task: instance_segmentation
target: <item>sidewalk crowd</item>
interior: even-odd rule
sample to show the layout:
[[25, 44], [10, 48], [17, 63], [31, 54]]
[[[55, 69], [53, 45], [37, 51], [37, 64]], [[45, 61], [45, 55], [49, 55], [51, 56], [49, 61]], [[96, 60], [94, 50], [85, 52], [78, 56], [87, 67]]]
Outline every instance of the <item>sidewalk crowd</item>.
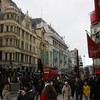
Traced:
[[[17, 100], [38, 100], [38, 99], [40, 95], [40, 100], [57, 100], [57, 96], [60, 94], [62, 94], [64, 100], [70, 100], [70, 98], [75, 98], [75, 100], [83, 100], [83, 96], [85, 99], [86, 100], [100, 100], [100, 77], [99, 75], [95, 76], [95, 77], [91, 75], [91, 76], [88, 75], [86, 76], [82, 79], [79, 78], [73, 74], [71, 74], [68, 76], [64, 75], [58, 78], [46, 80], [42, 80], [44, 79], [40, 76], [34, 75], [33, 74], [30, 78], [28, 75], [22, 74], [24, 75], [20, 75], [20, 78], [19, 76], [18, 80], [20, 84], [20, 90], [18, 91], [18, 95]], [[0, 76], [0, 95], [2, 99], [3, 100], [12, 100], [11, 93], [11, 84], [6, 76], [6, 78], [1, 77], [3, 76], [1, 74]]]

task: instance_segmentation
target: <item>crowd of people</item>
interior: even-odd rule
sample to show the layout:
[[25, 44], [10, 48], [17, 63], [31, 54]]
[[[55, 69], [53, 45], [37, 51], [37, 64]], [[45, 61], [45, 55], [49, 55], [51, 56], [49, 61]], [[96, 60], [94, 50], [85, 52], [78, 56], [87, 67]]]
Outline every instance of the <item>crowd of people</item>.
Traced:
[[[20, 90], [18, 91], [18, 95], [17, 100], [38, 100], [39, 96], [40, 98], [40, 100], [57, 100], [57, 96], [60, 94], [62, 94], [63, 99], [66, 100], [70, 100], [71, 98], [75, 98], [75, 100], [83, 100], [84, 97], [85, 99], [86, 100], [100, 100], [100, 95], [99, 97], [100, 91], [100, 77], [98, 74], [96, 77], [92, 76], [87, 76], [82, 79], [79, 78], [72, 74], [68, 76], [63, 75], [62, 77], [55, 78], [53, 79], [45, 80], [40, 76], [34, 75], [30, 77], [27, 75], [22, 75], [18, 78], [20, 85]], [[0, 80], [0, 95], [3, 100], [12, 100], [10, 90], [11, 86], [9, 80], [8, 82], [8, 78], [7, 78], [3, 81]]]

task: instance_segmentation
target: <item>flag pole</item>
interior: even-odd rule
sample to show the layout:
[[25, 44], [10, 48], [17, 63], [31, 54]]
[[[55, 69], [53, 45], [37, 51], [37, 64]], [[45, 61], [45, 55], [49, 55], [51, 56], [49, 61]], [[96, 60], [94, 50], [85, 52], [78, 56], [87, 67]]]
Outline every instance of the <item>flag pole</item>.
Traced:
[[87, 34], [90, 34], [91, 35], [87, 30], [85, 30]]

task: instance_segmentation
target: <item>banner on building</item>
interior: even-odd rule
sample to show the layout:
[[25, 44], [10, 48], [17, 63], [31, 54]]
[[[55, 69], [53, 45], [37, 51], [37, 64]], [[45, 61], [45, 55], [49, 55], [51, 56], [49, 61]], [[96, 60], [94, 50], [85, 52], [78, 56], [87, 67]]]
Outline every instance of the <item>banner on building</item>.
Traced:
[[87, 34], [87, 40], [88, 48], [88, 52], [89, 58], [100, 58], [100, 49], [98, 45], [95, 41], [93, 41], [91, 37]]

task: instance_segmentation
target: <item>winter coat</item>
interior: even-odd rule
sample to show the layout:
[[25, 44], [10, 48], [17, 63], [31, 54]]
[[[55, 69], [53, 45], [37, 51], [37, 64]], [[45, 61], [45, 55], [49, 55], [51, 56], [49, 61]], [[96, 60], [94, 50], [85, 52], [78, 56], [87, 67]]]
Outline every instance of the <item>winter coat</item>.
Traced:
[[64, 99], [66, 100], [70, 100], [71, 93], [71, 89], [69, 85], [68, 84], [67, 88], [65, 84], [62, 89], [62, 93], [64, 94]]
[[40, 97], [40, 100], [57, 100], [57, 98], [51, 99], [46, 98], [44, 94], [42, 93]]
[[3, 99], [4, 100], [12, 100], [10, 92], [8, 90], [4, 90], [2, 91]]
[[90, 88], [87, 84], [86, 87], [84, 84], [83, 88], [83, 92], [84, 96], [89, 96], [90, 92]]
[[95, 100], [100, 100], [100, 78], [96, 81], [95, 81], [93, 86], [92, 93], [92, 99]]
[[35, 96], [35, 93], [31, 90], [27, 91], [29, 92], [23, 94], [22, 96], [20, 93], [17, 99], [18, 100], [34, 100]]
[[75, 91], [79, 94], [83, 94], [83, 81], [78, 81], [80, 82], [76, 82], [74, 83], [75, 87]]

